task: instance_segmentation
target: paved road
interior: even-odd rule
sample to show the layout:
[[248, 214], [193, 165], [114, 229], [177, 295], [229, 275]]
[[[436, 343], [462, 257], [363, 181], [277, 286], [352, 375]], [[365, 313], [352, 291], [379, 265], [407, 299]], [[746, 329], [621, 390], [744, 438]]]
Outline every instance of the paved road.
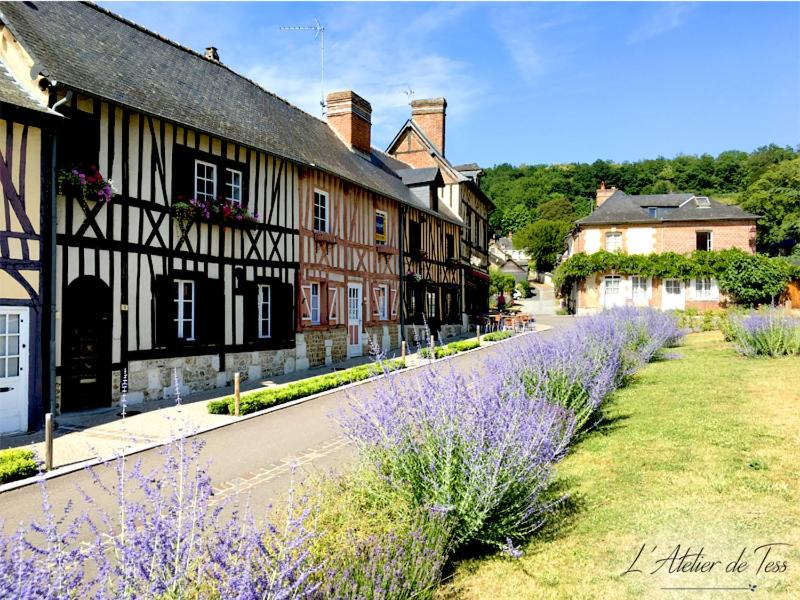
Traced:
[[[345, 440], [338, 425], [330, 416], [346, 409], [350, 401], [345, 392], [341, 391], [259, 417], [244, 421], [197, 436], [205, 442], [202, 458], [211, 460], [210, 471], [217, 498], [222, 498], [237, 490], [249, 492], [252, 507], [264, 506], [278, 499], [289, 488], [293, 464], [298, 466], [294, 481], [302, 480], [311, 473], [335, 471], [347, 465], [354, 457], [354, 450]], [[113, 514], [116, 503], [114, 498], [103, 495], [87, 472], [79, 471], [47, 482], [50, 503], [59, 511], [70, 500], [78, 501], [77, 485], [87, 491], [101, 507]], [[27, 522], [40, 515], [41, 493], [37, 486], [28, 486], [0, 494], [0, 516], [7, 530], [15, 528], [21, 521]], [[450, 360], [434, 363], [434, 368], [454, 368], [467, 372], [479, 369], [484, 358], [496, 352], [509, 352], [516, 342], [514, 338], [481, 351], [455, 357]], [[571, 317], [542, 316], [538, 321], [553, 325], [553, 330], [530, 335], [549, 337], [574, 321]], [[147, 469], [156, 467], [163, 460], [156, 449], [137, 454]], [[113, 469], [98, 467], [102, 481], [112, 483], [114, 478]], [[369, 394], [377, 383], [370, 382], [356, 389], [359, 395]], [[415, 372], [399, 372], [398, 377], [416, 377]]]

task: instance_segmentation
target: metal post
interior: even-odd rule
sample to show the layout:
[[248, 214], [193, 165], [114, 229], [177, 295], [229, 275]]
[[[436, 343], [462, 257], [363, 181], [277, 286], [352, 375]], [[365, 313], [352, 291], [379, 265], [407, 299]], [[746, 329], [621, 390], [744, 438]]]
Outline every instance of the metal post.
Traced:
[[45, 418], [45, 470], [48, 471], [52, 470], [53, 466], [53, 424], [52, 413], [46, 413]]
[[407, 351], [407, 344], [405, 340], [401, 340], [401, 359], [403, 363], [405, 363]]
[[234, 396], [235, 416], [240, 416], [240, 373], [236, 372], [234, 375]]

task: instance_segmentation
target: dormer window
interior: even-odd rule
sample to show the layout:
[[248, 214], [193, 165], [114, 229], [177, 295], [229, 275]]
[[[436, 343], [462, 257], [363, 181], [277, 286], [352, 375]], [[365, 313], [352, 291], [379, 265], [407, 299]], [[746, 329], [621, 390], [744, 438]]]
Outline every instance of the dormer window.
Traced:
[[658, 211], [657, 207], [648, 207], [648, 214], [650, 218], [657, 218], [658, 216]]

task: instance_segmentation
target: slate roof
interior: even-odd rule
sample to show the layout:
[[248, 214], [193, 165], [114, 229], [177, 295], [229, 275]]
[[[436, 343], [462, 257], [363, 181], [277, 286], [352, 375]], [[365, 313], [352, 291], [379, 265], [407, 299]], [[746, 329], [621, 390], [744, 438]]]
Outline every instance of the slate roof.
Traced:
[[466, 171], [478, 171], [482, 170], [478, 164], [473, 162], [474, 163], [468, 163], [464, 164], [454, 165], [453, 168], [461, 172]]
[[325, 122], [301, 110], [223, 65], [207, 59], [201, 55], [93, 4], [72, 2], [0, 2], [0, 17], [37, 63], [41, 64], [51, 78], [70, 88], [235, 142], [241, 143], [302, 164], [312, 166], [394, 199], [416, 205], [413, 195], [391, 171], [397, 167], [381, 152], [374, 152], [368, 159], [350, 151]]
[[406, 186], [425, 185], [435, 184], [438, 180], [443, 186], [443, 181], [438, 167], [430, 167], [426, 168], [408, 168], [396, 171], [398, 175]]
[[[758, 219], [757, 215], [746, 212], [737, 206], [724, 204], [709, 198], [708, 207], [702, 207], [695, 201], [696, 195], [691, 194], [628, 195], [618, 190], [589, 215], [577, 221], [576, 225], [642, 223], [656, 223], [682, 221], [737, 220], [749, 220]], [[648, 212], [648, 207], [672, 209], [656, 217], [651, 217]]]
[[0, 61], [0, 102], [3, 102], [31, 110], [51, 114], [57, 114], [26, 91], [13, 75], [4, 62]]

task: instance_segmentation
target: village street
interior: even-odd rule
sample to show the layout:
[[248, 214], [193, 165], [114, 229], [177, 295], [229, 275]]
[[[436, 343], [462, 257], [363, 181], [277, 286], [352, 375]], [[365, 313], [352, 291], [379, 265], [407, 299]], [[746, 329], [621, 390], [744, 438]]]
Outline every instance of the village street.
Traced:
[[[347, 390], [340, 390], [319, 398], [199, 435], [205, 445], [202, 454], [203, 460], [210, 460], [210, 473], [215, 490], [215, 499], [220, 500], [238, 491], [249, 493], [252, 507], [265, 506], [279, 498], [289, 489], [295, 464], [295, 482], [300, 482], [310, 474], [337, 470], [349, 462], [353, 455], [337, 423], [330, 417], [347, 408], [350, 401]], [[98, 505], [113, 514], [116, 504], [115, 498], [104, 494], [85, 469], [47, 481], [48, 500], [56, 509], [56, 514], [71, 500], [79, 503], [81, 498], [76, 488], [81, 487], [95, 499]], [[0, 515], [7, 531], [14, 529], [22, 521], [28, 522], [41, 515], [41, 491], [38, 485], [31, 485], [0, 494]], [[433, 363], [433, 368], [447, 370], [452, 368], [467, 373], [479, 368], [486, 357], [506, 354], [512, 356], [516, 339], [512, 338], [484, 349]], [[537, 320], [541, 323], [551, 325], [553, 329], [532, 335], [548, 338], [575, 321], [570, 317], [545, 316]], [[135, 455], [147, 470], [159, 464], [161, 459], [158, 448]], [[95, 468], [105, 482], [111, 482], [115, 476], [113, 469], [100, 466]], [[352, 390], [362, 397], [372, 392], [377, 382], [369, 382]], [[410, 380], [418, 375], [414, 370], [398, 373], [397, 377]]]

